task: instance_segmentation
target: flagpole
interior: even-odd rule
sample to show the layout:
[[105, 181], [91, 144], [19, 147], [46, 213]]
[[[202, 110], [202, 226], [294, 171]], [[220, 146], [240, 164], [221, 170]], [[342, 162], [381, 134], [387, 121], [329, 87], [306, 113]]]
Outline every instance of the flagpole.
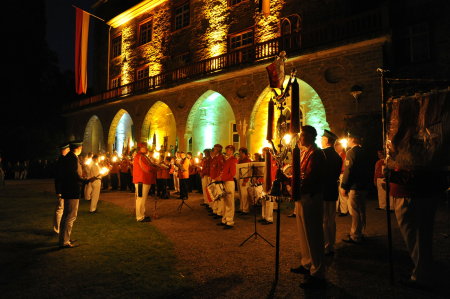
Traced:
[[103, 19], [97, 16], [82, 9], [72, 4], [72, 7], [77, 8], [83, 11], [91, 16], [92, 16], [106, 23], [107, 22]]

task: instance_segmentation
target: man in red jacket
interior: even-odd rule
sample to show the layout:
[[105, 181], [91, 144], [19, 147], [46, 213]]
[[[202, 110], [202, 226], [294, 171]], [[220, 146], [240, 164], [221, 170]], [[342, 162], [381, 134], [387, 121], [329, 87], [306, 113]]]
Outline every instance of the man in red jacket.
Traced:
[[[248, 194], [247, 190], [250, 184], [249, 183], [249, 178], [244, 178], [246, 179], [240, 179], [238, 188], [240, 193], [240, 214], [243, 215], [247, 215], [249, 212], [249, 207]], [[248, 149], [242, 146], [239, 150], [239, 157], [238, 164], [249, 163], [253, 161], [249, 158], [248, 152]]]
[[[215, 144], [212, 151], [211, 155], [210, 170], [210, 177], [212, 181], [220, 181], [219, 177], [223, 169], [224, 163], [225, 161], [224, 156], [222, 153], [222, 145], [219, 144]], [[222, 218], [224, 213], [223, 198], [213, 201], [213, 211], [210, 215], [217, 219]]]
[[150, 189], [150, 185], [153, 184], [156, 179], [153, 174], [155, 170], [153, 165], [150, 160], [146, 155], [148, 151], [147, 143], [141, 141], [138, 145], [138, 151], [133, 161], [133, 183], [135, 184], [136, 200], [136, 220], [139, 222], [151, 222], [151, 217], [145, 217], [145, 205], [148, 194]]
[[226, 150], [225, 155], [226, 155], [225, 162], [223, 166], [223, 170], [218, 178], [219, 181], [223, 181], [225, 187], [226, 195], [224, 199], [224, 212], [221, 223], [217, 224], [224, 226], [224, 229], [229, 229], [233, 228], [234, 224], [235, 202], [234, 198], [235, 188], [235, 184], [234, 179], [236, 172], [237, 159], [234, 157], [234, 153], [235, 149], [233, 145], [229, 145], [224, 149]]

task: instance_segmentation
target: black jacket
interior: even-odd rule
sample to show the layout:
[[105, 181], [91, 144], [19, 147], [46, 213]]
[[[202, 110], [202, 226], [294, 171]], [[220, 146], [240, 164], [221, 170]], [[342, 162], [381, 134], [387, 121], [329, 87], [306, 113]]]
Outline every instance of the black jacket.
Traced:
[[61, 167], [61, 174], [60, 178], [61, 184], [61, 190], [62, 198], [67, 199], [79, 199], [80, 195], [81, 185], [84, 180], [82, 177], [82, 168], [78, 158], [71, 150], [62, 160]]
[[369, 169], [369, 163], [368, 158], [364, 150], [361, 146], [355, 146], [347, 151], [342, 182], [341, 183], [341, 187], [347, 191], [352, 190], [366, 190], [371, 179], [370, 180], [371, 175]]
[[342, 164], [342, 160], [338, 153], [337, 153], [333, 147], [324, 148], [323, 151], [326, 157], [325, 168], [324, 193], [324, 201], [337, 201], [338, 197], [338, 181], [341, 170]]

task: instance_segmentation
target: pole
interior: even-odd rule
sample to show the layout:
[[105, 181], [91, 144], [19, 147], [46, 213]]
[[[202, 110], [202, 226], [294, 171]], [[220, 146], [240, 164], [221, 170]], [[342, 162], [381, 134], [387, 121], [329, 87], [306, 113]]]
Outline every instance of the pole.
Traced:
[[387, 224], [388, 246], [388, 255], [390, 274], [390, 284], [394, 286], [394, 272], [392, 250], [392, 235], [391, 222], [390, 199], [390, 172], [387, 164], [389, 156], [389, 152], [387, 146], [387, 135], [388, 131], [387, 112], [387, 100], [385, 96], [385, 92], [386, 82], [384, 74], [389, 71], [380, 68], [376, 70], [380, 73], [381, 97], [382, 119], [383, 145], [385, 157], [385, 167], [387, 170], [385, 179], [386, 185], [386, 218]]

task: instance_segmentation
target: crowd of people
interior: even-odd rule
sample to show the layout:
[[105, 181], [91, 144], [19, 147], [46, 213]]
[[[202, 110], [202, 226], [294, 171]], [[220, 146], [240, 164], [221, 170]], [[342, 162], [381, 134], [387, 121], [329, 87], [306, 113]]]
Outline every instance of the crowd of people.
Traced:
[[[89, 153], [82, 155], [82, 141], [74, 141], [60, 146], [60, 156], [54, 165], [55, 185], [57, 200], [54, 216], [54, 230], [59, 236], [60, 248], [72, 248], [77, 246], [70, 237], [73, 225], [76, 219], [80, 197], [90, 201], [89, 213], [96, 214], [101, 191], [131, 192], [135, 194], [136, 204], [136, 222], [151, 222], [151, 218], [146, 215], [145, 204], [149, 196], [162, 200], [172, 198], [185, 202], [193, 191], [203, 195], [202, 205], [224, 230], [233, 229], [236, 224], [236, 217], [248, 215], [252, 205], [261, 207], [261, 216], [258, 222], [262, 225], [273, 224], [273, 211], [278, 208], [278, 204], [269, 187], [281, 174], [286, 178], [282, 181], [283, 189], [291, 193], [292, 156], [281, 165], [272, 157], [268, 148], [263, 149], [263, 154], [250, 155], [246, 147], [237, 149], [232, 145], [215, 144], [212, 149], [206, 149], [194, 157], [191, 152], [175, 152], [157, 151], [143, 142], [138, 143], [136, 149], [121, 156], [116, 153], [108, 154]], [[339, 141], [335, 134], [327, 130], [323, 133], [321, 148], [316, 145], [317, 132], [313, 126], [303, 126], [297, 142], [300, 149], [300, 195], [292, 195], [291, 201], [295, 202], [294, 212], [287, 217], [296, 217], [297, 221], [300, 257], [300, 265], [290, 272], [305, 275], [306, 280], [301, 284], [301, 288], [323, 288], [326, 284], [325, 256], [334, 256], [336, 240], [336, 216], [351, 216], [351, 227], [347, 237], [341, 240], [349, 244], [361, 244], [365, 242], [366, 204], [367, 191], [372, 180], [379, 193], [379, 210], [388, 208], [395, 212], [402, 233], [415, 266], [408, 283], [421, 286], [426, 285], [431, 257], [431, 239], [423, 237], [425, 233], [432, 236], [432, 211], [424, 216], [426, 221], [417, 223], [412, 213], [420, 206], [414, 199], [414, 186], [394, 178], [391, 184], [391, 198], [386, 204], [386, 190], [384, 156], [380, 151], [374, 174], [369, 173], [367, 153], [361, 145], [361, 135], [349, 134], [347, 150]], [[238, 170], [252, 162], [264, 162], [265, 174], [258, 176], [242, 176]]]

